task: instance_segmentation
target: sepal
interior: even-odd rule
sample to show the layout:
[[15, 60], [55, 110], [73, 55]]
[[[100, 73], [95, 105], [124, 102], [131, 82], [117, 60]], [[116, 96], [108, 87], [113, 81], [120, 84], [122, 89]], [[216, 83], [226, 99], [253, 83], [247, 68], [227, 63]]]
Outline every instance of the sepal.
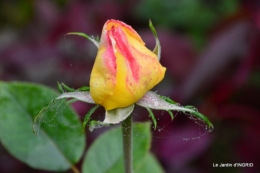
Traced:
[[87, 35], [87, 34], [79, 32], [71, 32], [66, 34], [67, 35], [77, 35], [85, 38], [89, 40], [94, 43], [94, 44], [98, 49], [99, 47], [99, 42], [97, 38], [96, 39], [93, 37]]
[[179, 111], [185, 113], [191, 114], [195, 116], [198, 119], [204, 122], [208, 127], [208, 131], [211, 132], [214, 128], [212, 124], [207, 117], [200, 113], [192, 106], [182, 106], [175, 102], [171, 100], [168, 101], [163, 98], [166, 98], [155, 93], [156, 92], [149, 91], [144, 95], [144, 97], [137, 102], [135, 103], [138, 105], [147, 108], [159, 110], [174, 111]]
[[[91, 108], [85, 116], [82, 124], [82, 132], [85, 133], [85, 128], [89, 121], [92, 114], [96, 111], [99, 106], [100, 105], [95, 105], [95, 106]], [[91, 125], [91, 122], [90, 123]]]
[[127, 107], [122, 108], [118, 108], [111, 110], [106, 111], [104, 123], [111, 124], [116, 124], [121, 122], [127, 118], [131, 114], [134, 109], [134, 105], [134, 104]]
[[80, 101], [88, 103], [95, 104], [95, 103], [91, 96], [89, 91], [85, 91], [79, 92], [81, 91], [77, 91], [75, 92], [66, 92], [57, 97], [56, 99], [71, 98], [76, 99]]
[[149, 20], [149, 26], [155, 38], [156, 44], [156, 45], [153, 51], [157, 56], [159, 61], [160, 61], [161, 53], [161, 47], [159, 39], [156, 31], [153, 25], [151, 20]]
[[110, 124], [99, 121], [92, 120], [89, 124], [89, 131], [91, 131], [91, 132], [95, 129], [104, 127], [105, 126], [110, 126]]

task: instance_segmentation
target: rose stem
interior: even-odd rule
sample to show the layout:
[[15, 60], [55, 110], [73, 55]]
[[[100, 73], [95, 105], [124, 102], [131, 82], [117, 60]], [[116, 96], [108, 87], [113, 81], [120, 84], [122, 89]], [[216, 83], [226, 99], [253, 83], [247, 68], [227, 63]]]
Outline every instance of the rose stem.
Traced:
[[125, 173], [133, 173], [133, 168], [132, 163], [133, 159], [132, 154], [132, 149], [133, 145], [132, 143], [133, 135], [132, 120], [132, 116], [130, 115], [129, 117], [122, 122], [122, 133], [123, 141], [124, 159], [124, 163]]

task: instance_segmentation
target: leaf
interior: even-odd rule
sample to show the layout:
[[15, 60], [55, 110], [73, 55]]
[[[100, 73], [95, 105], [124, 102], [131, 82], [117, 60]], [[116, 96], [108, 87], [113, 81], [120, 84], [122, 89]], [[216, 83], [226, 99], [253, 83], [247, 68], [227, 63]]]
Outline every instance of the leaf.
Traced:
[[[124, 172], [123, 152], [121, 127], [117, 127], [104, 133], [100, 136], [96, 140], [91, 146], [88, 151], [84, 159], [83, 164], [83, 173], [111, 173]], [[134, 125], [133, 138], [133, 164], [134, 170], [140, 169], [142, 165], [145, 161], [146, 155], [150, 148], [151, 139], [150, 128], [150, 123], [139, 123]]]
[[137, 173], [163, 173], [165, 172], [162, 168], [160, 164], [159, 164], [157, 160], [154, 156], [153, 154], [149, 153], [148, 153], [146, 157], [145, 161], [141, 168], [141, 169], [138, 170]]
[[[73, 167], [74, 164], [78, 162], [82, 155], [85, 147], [85, 138], [82, 134], [81, 124], [73, 110], [72, 110], [66, 106], [65, 102], [61, 102], [59, 105], [61, 109], [58, 107], [56, 111], [47, 111], [43, 118], [48, 119], [50, 123], [42, 123], [38, 137], [32, 133], [32, 123], [35, 115], [50, 102], [50, 100], [58, 96], [58, 93], [44, 86], [27, 83], [22, 83], [16, 82], [8, 83], [0, 82], [0, 140], [4, 147], [16, 158], [34, 168], [52, 171], [63, 171]], [[76, 126], [72, 129], [70, 125]]]

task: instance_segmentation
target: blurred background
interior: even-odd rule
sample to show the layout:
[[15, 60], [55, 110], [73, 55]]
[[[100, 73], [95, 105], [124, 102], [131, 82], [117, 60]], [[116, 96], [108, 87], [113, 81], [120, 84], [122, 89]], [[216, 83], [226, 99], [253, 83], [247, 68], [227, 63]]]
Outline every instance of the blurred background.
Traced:
[[[83, 38], [75, 36], [65, 36], [66, 33], [76, 31], [96, 36], [100, 35], [104, 23], [109, 19], [118, 19], [132, 26], [141, 36], [149, 48], [153, 49], [155, 42], [152, 34], [148, 26], [148, 20], [151, 19], [158, 33], [162, 47], [161, 64], [167, 68], [166, 78], [155, 89], [161, 94], [170, 97], [183, 105], [193, 105], [209, 118], [215, 127], [214, 132], [199, 137], [198, 126], [179, 112], [173, 123], [166, 113], [157, 112], [156, 116], [160, 118], [158, 126], [163, 127], [162, 131], [153, 131], [153, 141], [151, 150], [156, 156], [167, 173], [206, 173], [210, 172], [243, 173], [255, 173], [260, 171], [260, 58], [260, 0], [254, 0], [148, 0], [113, 0], [109, 1], [101, 0], [73, 0], [0, 0], [0, 81], [23, 81], [44, 84], [56, 89], [56, 81], [63, 82], [69, 86], [76, 88], [84, 85], [88, 85], [90, 72], [94, 61], [97, 50], [92, 43]], [[28, 173], [32, 172], [39, 173], [47, 172], [30, 168], [10, 155], [4, 148], [0, 145], [0, 172], [7, 173]], [[254, 168], [216, 168], [212, 166], [217, 163], [254, 163]], [[73, 105], [82, 117], [87, 112], [89, 107], [81, 103]], [[137, 121], [141, 114], [148, 118], [148, 113], [143, 109], [138, 108], [135, 113]], [[88, 142], [92, 142], [98, 133], [88, 133]], [[182, 137], [189, 137], [187, 141], [182, 140]]]

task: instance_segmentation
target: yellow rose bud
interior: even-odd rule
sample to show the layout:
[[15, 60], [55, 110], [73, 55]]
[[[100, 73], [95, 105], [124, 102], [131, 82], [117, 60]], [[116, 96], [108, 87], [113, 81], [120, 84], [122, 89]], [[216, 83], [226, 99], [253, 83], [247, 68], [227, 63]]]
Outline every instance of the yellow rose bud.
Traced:
[[103, 28], [98, 51], [96, 59], [90, 77], [90, 93], [95, 103], [99, 104], [105, 107], [106, 110], [129, 106], [133, 104], [143, 97], [145, 93], [151, 89], [163, 79], [165, 74], [166, 68], [161, 66], [155, 53], [146, 48], [144, 42], [135, 30], [130, 26], [120, 21], [114, 20], [108, 20], [105, 24]]

